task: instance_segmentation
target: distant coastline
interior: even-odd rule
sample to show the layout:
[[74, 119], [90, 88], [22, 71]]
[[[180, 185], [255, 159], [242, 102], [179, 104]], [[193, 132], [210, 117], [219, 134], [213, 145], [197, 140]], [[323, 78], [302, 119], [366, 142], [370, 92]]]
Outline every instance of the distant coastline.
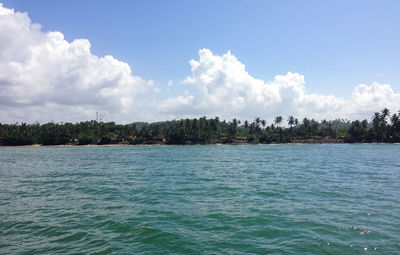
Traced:
[[73, 144], [51, 145], [34, 144], [30, 145], [17, 145], [13, 146], [7, 145], [0, 145], [0, 148], [34, 148], [38, 147], [55, 148], [81, 147], [129, 147], [131, 146], [135, 147], [158, 146], [196, 146], [200, 145], [203, 146], [210, 146], [215, 145], [220, 146], [225, 145], [236, 146], [249, 145], [256, 146], [263, 145], [261, 146], [276, 145], [317, 145], [340, 144], [345, 144], [352, 145], [350, 144], [369, 145], [383, 145], [387, 144], [400, 145], [400, 142], [392, 143], [377, 142], [365, 143], [366, 142], [361, 143], [339, 142], [328, 142], [330, 143], [322, 142], [316, 142], [308, 143], [294, 142], [292, 143], [253, 143], [231, 144], [222, 144], [218, 143], [210, 144], [97, 144], [77, 145]]
[[281, 116], [276, 116], [273, 123], [269, 125], [265, 120], [258, 118], [251, 122], [234, 119], [230, 121], [220, 120], [219, 117], [211, 118], [202, 117], [198, 119], [185, 119], [151, 123], [143, 122], [136, 122], [124, 125], [113, 122], [107, 122], [89, 121], [77, 123], [64, 123], [28, 124], [24, 123], [8, 124], [0, 124], [0, 146], [77, 146], [92, 145], [111, 146], [134, 145], [171, 145], [226, 144], [238, 145], [243, 144], [331, 144], [354, 143], [400, 143], [400, 113], [391, 114], [387, 108], [373, 114], [371, 120], [351, 121], [342, 119], [317, 121], [313, 119], [304, 118], [300, 121], [291, 115], [285, 119]]

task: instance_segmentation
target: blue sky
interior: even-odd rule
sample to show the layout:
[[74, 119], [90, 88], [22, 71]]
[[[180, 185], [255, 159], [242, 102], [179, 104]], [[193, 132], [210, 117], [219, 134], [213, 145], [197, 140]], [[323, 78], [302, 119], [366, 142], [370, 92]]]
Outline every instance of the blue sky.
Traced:
[[[20, 12], [27, 12], [32, 22], [41, 24], [43, 32], [60, 31], [68, 42], [81, 38], [88, 39], [91, 44], [91, 52], [98, 56], [111, 55], [118, 60], [128, 63], [132, 69], [132, 73], [146, 80], [153, 80], [161, 86], [171, 80], [178, 84], [191, 74], [190, 59], [198, 59], [198, 51], [204, 48], [208, 49], [215, 55], [221, 56], [229, 50], [245, 67], [247, 72], [253, 77], [265, 81], [272, 81], [276, 75], [284, 75], [288, 72], [304, 74], [307, 92], [349, 99], [355, 87], [360, 84], [371, 84], [376, 81], [382, 84], [389, 84], [395, 92], [400, 92], [400, 1], [226, 1], [63, 1], [45, 1], [13, 0], [3, 2], [4, 7]], [[170, 88], [177, 93], [184, 90], [179, 88]], [[194, 88], [187, 88], [191, 93]]]
[[164, 82], [171, 79], [180, 80], [189, 75], [188, 61], [196, 56], [198, 49], [207, 48], [218, 54], [222, 54], [229, 50], [242, 62], [246, 64], [247, 71], [255, 77], [269, 81], [277, 74], [283, 74], [289, 71], [305, 74], [308, 89], [314, 92], [342, 96], [347, 96], [352, 90], [355, 84], [377, 81], [391, 84], [394, 89], [400, 89], [400, 1], [232, 1], [70, 1], [14, 1], [4, 1], [5, 6], [28, 12], [33, 21], [41, 24], [44, 30], [61, 31], [68, 41], [78, 38], [86, 38], [90, 40], [93, 53], [101, 56], [109, 54], [130, 64], [135, 73], [144, 78]]

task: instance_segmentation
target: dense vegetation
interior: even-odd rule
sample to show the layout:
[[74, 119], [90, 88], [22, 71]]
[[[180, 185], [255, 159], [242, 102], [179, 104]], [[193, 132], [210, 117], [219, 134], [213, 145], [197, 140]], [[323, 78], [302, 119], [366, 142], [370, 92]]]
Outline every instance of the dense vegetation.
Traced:
[[284, 120], [282, 116], [277, 116], [272, 124], [268, 125], [265, 120], [257, 118], [252, 122], [246, 121], [242, 123], [238, 120], [234, 119], [228, 122], [222, 121], [217, 117], [208, 119], [204, 117], [197, 119], [185, 119], [151, 123], [139, 122], [123, 125], [112, 122], [105, 122], [90, 121], [73, 124], [67, 123], [28, 124], [24, 123], [8, 124], [0, 124], [0, 145], [29, 145], [34, 144], [51, 145], [76, 144], [74, 145], [100, 144], [202, 144], [225, 143], [237, 144], [248, 143], [293, 143], [297, 142], [308, 143], [339, 143], [344, 142], [355, 143], [364, 142], [368, 143], [375, 142], [384, 142], [389, 143], [400, 142], [400, 122], [399, 118], [400, 112], [390, 115], [388, 108], [374, 114], [370, 122], [366, 120], [349, 121], [341, 119], [326, 121], [319, 121], [305, 118], [300, 121], [291, 115], [286, 119], [287, 125], [282, 126]]

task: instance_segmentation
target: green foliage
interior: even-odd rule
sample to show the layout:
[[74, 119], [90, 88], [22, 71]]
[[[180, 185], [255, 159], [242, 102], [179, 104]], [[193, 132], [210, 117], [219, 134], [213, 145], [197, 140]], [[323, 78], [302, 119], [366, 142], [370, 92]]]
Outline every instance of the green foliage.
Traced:
[[105, 135], [101, 137], [99, 141], [99, 144], [108, 144], [112, 143], [112, 141], [111, 137]]
[[85, 134], [81, 135], [80, 134], [78, 141], [79, 139], [79, 145], [83, 145], [94, 144], [95, 142], [94, 136], [93, 138], [92, 136]]
[[384, 109], [380, 112], [374, 113], [370, 123], [366, 120], [361, 121], [357, 120], [352, 122], [342, 119], [317, 121], [313, 119], [304, 118], [301, 122], [292, 115], [287, 118], [288, 127], [282, 126], [283, 116], [276, 116], [273, 124], [268, 126], [266, 121], [258, 117], [253, 122], [245, 121], [241, 124], [240, 120], [234, 119], [228, 122], [217, 117], [208, 119], [204, 117], [197, 119], [185, 119], [151, 123], [139, 122], [124, 125], [108, 122], [89, 121], [77, 123], [48, 123], [41, 125], [37, 123], [31, 124], [22, 123], [10, 124], [0, 124], [0, 145], [6, 145], [10, 146], [38, 144], [49, 145], [74, 144], [82, 145], [93, 144], [201, 144], [228, 143], [232, 144], [251, 143], [279, 143], [302, 142], [322, 143], [331, 142], [400, 142], [400, 112], [390, 115], [389, 109]]

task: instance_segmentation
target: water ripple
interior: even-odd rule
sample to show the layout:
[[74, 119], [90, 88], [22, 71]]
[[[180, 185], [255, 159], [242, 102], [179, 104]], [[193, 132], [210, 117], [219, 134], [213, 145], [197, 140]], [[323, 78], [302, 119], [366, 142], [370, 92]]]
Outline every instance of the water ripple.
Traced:
[[281, 145], [277, 146], [164, 146], [37, 148], [0, 148], [0, 254], [367, 254], [399, 254], [400, 248], [400, 165], [397, 160], [400, 156], [399, 145]]

